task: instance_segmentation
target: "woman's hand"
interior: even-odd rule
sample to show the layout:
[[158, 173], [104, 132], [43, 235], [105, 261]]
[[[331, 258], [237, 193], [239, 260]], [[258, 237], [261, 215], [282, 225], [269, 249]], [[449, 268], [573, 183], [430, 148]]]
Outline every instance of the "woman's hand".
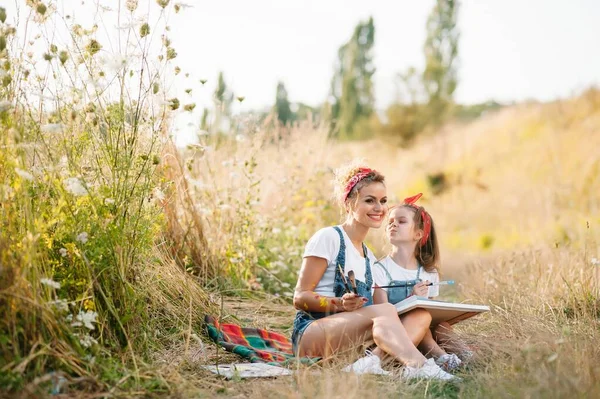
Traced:
[[413, 295], [425, 297], [427, 297], [428, 293], [428, 288], [427, 284], [430, 282], [428, 280], [417, 283], [413, 288]]
[[342, 307], [344, 311], [351, 311], [356, 310], [364, 306], [364, 304], [368, 301], [367, 298], [359, 296], [353, 293], [345, 293], [341, 298]]

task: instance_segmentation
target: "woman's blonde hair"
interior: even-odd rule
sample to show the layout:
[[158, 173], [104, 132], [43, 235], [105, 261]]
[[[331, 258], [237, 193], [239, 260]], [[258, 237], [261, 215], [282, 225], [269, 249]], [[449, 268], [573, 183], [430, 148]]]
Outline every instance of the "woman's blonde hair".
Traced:
[[342, 210], [346, 209], [346, 205], [352, 200], [356, 200], [360, 189], [374, 182], [385, 184], [385, 179], [383, 175], [375, 170], [371, 170], [368, 174], [352, 187], [351, 192], [347, 192], [349, 182], [354, 177], [366, 169], [371, 169], [364, 165], [364, 160], [355, 160], [347, 164], [341, 166], [335, 170], [334, 177], [334, 198]]

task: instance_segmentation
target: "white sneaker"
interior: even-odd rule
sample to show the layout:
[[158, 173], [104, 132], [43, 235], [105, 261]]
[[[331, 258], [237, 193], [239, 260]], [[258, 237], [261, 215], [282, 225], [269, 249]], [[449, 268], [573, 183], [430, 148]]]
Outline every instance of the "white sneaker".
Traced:
[[436, 364], [446, 371], [454, 370], [460, 366], [462, 362], [460, 358], [455, 354], [445, 354], [441, 356], [435, 361]]
[[461, 381], [461, 379], [448, 373], [443, 370], [435, 363], [434, 359], [427, 359], [427, 361], [419, 368], [409, 366], [405, 366], [402, 373], [402, 377], [406, 379], [435, 379], [447, 381]]
[[369, 351], [366, 351], [366, 356], [357, 360], [352, 364], [342, 369], [342, 371], [347, 372], [352, 372], [356, 374], [367, 374], [386, 375], [390, 375], [391, 373], [381, 368], [381, 361], [379, 357], [373, 354]]

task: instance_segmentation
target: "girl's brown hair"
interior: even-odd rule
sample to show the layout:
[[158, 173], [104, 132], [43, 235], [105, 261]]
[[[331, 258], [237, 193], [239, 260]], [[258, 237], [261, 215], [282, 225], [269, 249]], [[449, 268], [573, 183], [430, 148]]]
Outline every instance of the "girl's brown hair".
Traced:
[[[429, 213], [422, 207], [414, 205], [404, 204], [398, 206], [409, 209], [414, 212], [413, 218], [414, 224], [416, 229], [424, 230], [424, 223], [422, 215], [424, 211], [428, 216], [431, 222], [430, 232], [426, 241], [422, 246], [417, 242], [414, 255], [420, 265], [422, 265], [427, 272], [440, 272], [440, 257], [439, 244], [433, 219]], [[390, 213], [392, 209], [390, 208]]]

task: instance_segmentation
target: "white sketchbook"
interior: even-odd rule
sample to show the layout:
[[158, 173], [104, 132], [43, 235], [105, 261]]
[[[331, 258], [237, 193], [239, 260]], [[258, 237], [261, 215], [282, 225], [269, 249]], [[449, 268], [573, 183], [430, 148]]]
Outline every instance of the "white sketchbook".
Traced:
[[222, 375], [228, 379], [231, 379], [235, 377], [244, 378], [275, 377], [290, 375], [293, 373], [288, 369], [263, 363], [238, 363], [236, 364], [221, 364], [217, 366], [215, 365], [205, 365], [204, 368], [216, 374]]
[[440, 301], [417, 296], [411, 296], [395, 304], [398, 314], [400, 315], [416, 308], [423, 308], [429, 311], [432, 316], [432, 325], [436, 325], [444, 321], [450, 324], [454, 324], [458, 322], [469, 318], [481, 313], [489, 311], [489, 307], [484, 305], [478, 305]]

